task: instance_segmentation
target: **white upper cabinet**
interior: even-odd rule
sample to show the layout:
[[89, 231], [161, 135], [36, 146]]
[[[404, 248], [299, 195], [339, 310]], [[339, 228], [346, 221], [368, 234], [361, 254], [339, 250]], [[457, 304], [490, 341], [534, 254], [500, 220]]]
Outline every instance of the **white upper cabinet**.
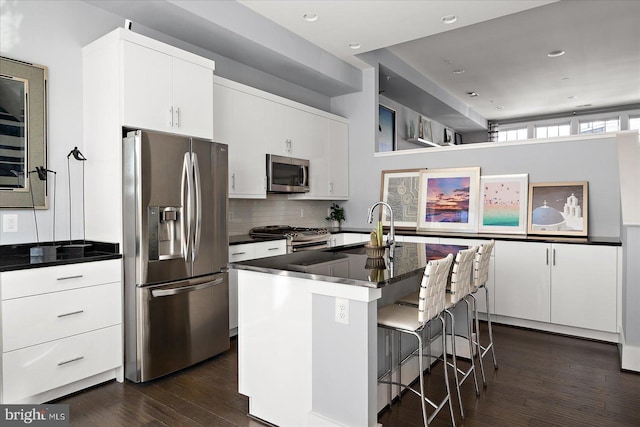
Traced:
[[229, 197], [234, 198], [266, 198], [266, 158], [264, 152], [264, 141], [260, 136], [262, 127], [267, 126], [266, 105], [268, 101], [237, 90], [216, 84], [214, 84], [214, 139], [218, 142], [229, 144]]
[[333, 199], [348, 199], [349, 195], [349, 178], [348, 173], [349, 157], [348, 153], [349, 149], [348, 140], [348, 124], [332, 120], [329, 120], [328, 126], [328, 144], [327, 148], [328, 160], [328, 196]]
[[269, 119], [268, 123], [264, 130], [264, 137], [266, 154], [272, 154], [291, 157], [304, 158], [306, 151], [306, 112], [278, 102], [268, 101], [268, 106], [266, 114]]
[[210, 139], [213, 137], [212, 119], [213, 113], [213, 69], [169, 55], [164, 53], [132, 42], [123, 41], [123, 122], [125, 126], [136, 127]]
[[205, 58], [123, 28], [118, 28], [82, 48], [83, 88], [83, 126], [84, 152], [87, 158], [96, 160], [93, 167], [87, 170], [86, 181], [86, 239], [122, 243], [122, 144], [123, 128], [145, 129], [213, 140], [213, 84], [215, 61]]
[[289, 195], [297, 199], [335, 200], [348, 199], [348, 123], [346, 119], [219, 77], [214, 78], [214, 140], [229, 144], [229, 197], [234, 198], [266, 198], [266, 153], [309, 160], [309, 193]]

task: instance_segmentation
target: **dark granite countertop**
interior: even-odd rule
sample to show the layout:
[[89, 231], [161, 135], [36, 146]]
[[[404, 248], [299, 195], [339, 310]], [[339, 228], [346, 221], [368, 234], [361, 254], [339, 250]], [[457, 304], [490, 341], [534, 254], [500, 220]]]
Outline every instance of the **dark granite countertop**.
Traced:
[[[506, 241], [536, 242], [551, 243], [561, 243], [591, 245], [621, 246], [622, 244], [619, 237], [594, 236], [582, 237], [571, 237], [540, 235], [542, 236], [532, 235], [498, 234], [470, 233], [438, 232], [419, 232], [414, 229], [396, 229], [395, 231], [397, 236], [420, 236], [429, 237], [448, 238], [486, 240], [492, 239]], [[328, 228], [332, 234], [345, 233], [362, 233], [366, 234], [370, 233], [373, 227], [369, 228]], [[385, 233], [388, 233], [388, 227], [384, 227]]]
[[427, 262], [431, 259], [441, 258], [450, 253], [454, 254], [468, 246], [414, 243], [398, 243], [395, 248], [393, 261], [389, 257], [389, 250], [387, 249], [383, 258], [368, 258], [365, 252], [364, 243], [360, 243], [316, 251], [303, 251], [290, 254], [232, 263], [229, 266], [234, 269], [255, 271], [273, 274], [374, 288], [381, 288], [413, 276], [422, 275]]
[[252, 243], [257, 243], [261, 242], [277, 240], [281, 240], [286, 239], [281, 236], [265, 237], [258, 237], [254, 238], [247, 234], [243, 235], [229, 236], [229, 245], [234, 245]]
[[27, 244], [5, 245], [0, 245], [0, 272], [52, 266], [97, 261], [123, 258], [120, 253], [118, 244], [88, 241], [86, 246], [82, 244], [82, 241], [72, 241], [69, 247], [69, 241], [55, 243], [49, 242], [40, 243], [40, 247], [48, 247], [59, 246], [54, 255], [50, 257], [40, 256], [30, 256], [30, 248], [37, 246], [35, 243]]

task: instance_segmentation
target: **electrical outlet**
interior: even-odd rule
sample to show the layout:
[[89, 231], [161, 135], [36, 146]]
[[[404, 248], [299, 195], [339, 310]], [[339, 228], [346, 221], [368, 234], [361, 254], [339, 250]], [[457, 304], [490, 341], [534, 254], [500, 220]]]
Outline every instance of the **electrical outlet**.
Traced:
[[335, 300], [335, 322], [340, 323], [347, 325], [349, 324], [349, 299], [337, 298]]
[[2, 215], [2, 231], [6, 233], [17, 232], [18, 230], [18, 215], [16, 214], [6, 214]]

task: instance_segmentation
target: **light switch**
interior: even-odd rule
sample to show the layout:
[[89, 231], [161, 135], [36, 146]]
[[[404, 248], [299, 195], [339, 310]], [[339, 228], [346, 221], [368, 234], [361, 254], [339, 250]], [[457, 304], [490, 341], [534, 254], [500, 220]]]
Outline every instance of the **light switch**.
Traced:
[[18, 215], [16, 214], [6, 214], [2, 215], [2, 228], [4, 233], [17, 232], [18, 230]]

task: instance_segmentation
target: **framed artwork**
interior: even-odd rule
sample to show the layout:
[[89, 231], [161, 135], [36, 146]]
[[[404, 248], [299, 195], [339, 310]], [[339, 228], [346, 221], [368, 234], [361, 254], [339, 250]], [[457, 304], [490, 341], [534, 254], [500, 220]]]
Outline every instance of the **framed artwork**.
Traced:
[[387, 107], [379, 103], [379, 116], [378, 123], [379, 127], [378, 132], [378, 152], [388, 152], [396, 150], [396, 112], [388, 107]]
[[470, 168], [432, 169], [421, 171], [420, 180], [420, 194], [417, 231], [459, 231], [476, 232], [478, 225], [478, 200], [480, 173], [480, 167], [468, 167]]
[[[420, 188], [420, 171], [424, 169], [406, 169], [404, 170], [383, 170], [381, 173], [381, 200], [387, 203], [392, 207], [394, 214], [394, 221], [395, 227], [402, 228], [411, 228], [415, 229], [417, 227], [418, 207]], [[387, 209], [382, 209], [384, 213], [381, 218], [384, 226], [390, 226], [390, 217]]]
[[527, 228], [528, 174], [514, 174], [510, 175], [480, 176], [479, 232], [518, 234], [526, 234]]
[[432, 135], [431, 121], [424, 118], [424, 117], [420, 116], [419, 121], [419, 133], [418, 137], [421, 139], [431, 142], [433, 142]]
[[444, 137], [443, 141], [444, 145], [453, 145], [454, 143], [454, 133], [451, 129], [447, 128], [445, 128], [444, 131]]
[[527, 233], [532, 234], [570, 236], [588, 236], [588, 181], [580, 182], [538, 183], [529, 184], [528, 225]]

